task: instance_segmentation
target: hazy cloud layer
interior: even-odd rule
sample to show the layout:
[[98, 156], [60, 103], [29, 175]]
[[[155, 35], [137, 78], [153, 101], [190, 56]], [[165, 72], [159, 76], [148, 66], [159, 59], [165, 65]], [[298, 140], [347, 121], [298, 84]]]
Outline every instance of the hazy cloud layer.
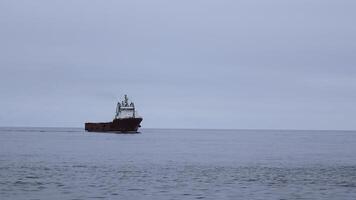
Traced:
[[0, 8], [0, 126], [82, 126], [85, 121], [110, 121], [114, 115], [117, 98], [127, 93], [135, 102], [140, 113], [144, 118], [143, 127], [208, 128], [282, 128], [305, 129], [356, 129], [356, 25], [356, 1], [350, 0], [272, 0], [268, 1], [258, 0], [192, 0], [169, 1], [165, 0], [137, 1], [90, 1], [86, 0], [64, 1], [37, 0], [31, 1], [1, 0]]

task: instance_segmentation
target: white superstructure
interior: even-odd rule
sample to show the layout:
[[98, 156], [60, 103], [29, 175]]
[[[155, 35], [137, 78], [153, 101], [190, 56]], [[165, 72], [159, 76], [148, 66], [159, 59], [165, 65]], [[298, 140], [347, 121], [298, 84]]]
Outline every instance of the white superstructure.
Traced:
[[129, 118], [133, 118], [137, 117], [137, 113], [135, 109], [134, 103], [133, 102], [129, 103], [127, 95], [124, 96], [124, 101], [123, 101], [120, 103], [119, 101], [117, 105], [115, 119]]

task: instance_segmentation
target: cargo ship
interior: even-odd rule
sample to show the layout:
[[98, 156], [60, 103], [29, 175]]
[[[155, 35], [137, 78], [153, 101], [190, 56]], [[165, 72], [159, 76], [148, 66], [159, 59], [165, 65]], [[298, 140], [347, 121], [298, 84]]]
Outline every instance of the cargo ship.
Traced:
[[85, 130], [89, 132], [104, 132], [125, 133], [138, 133], [138, 128], [141, 127], [140, 124], [143, 119], [142, 117], [138, 116], [135, 106], [133, 102], [129, 102], [127, 95], [125, 95], [123, 101], [117, 103], [116, 112], [114, 119], [110, 122], [105, 122], [93, 123], [91, 122], [85, 123]]

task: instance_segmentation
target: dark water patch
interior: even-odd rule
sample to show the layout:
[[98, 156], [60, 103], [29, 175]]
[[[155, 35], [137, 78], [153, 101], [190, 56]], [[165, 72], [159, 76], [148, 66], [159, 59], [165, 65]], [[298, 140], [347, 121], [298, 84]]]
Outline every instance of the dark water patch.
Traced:
[[39, 179], [39, 177], [37, 176], [25, 176], [26, 179]]
[[356, 182], [351, 182], [353, 183], [347, 182], [340, 182], [342, 183], [338, 183], [337, 186], [346, 187], [356, 188]]
[[144, 191], [146, 189], [138, 188], [130, 188], [126, 190], [130, 191]]
[[32, 185], [32, 182], [28, 182], [20, 180], [19, 180], [15, 182], [14, 181], [14, 185]]
[[53, 182], [53, 183], [55, 186], [60, 188], [65, 186], [65, 184], [63, 183]]
[[70, 167], [75, 168], [86, 168], [89, 166], [87, 165], [73, 165]]

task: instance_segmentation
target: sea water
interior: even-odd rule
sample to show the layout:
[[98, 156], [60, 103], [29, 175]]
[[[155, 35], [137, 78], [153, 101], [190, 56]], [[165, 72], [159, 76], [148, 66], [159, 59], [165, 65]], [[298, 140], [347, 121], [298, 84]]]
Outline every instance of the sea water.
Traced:
[[141, 134], [124, 134], [88, 133], [81, 129], [49, 128], [0, 128], [0, 200], [29, 199], [164, 199], [303, 199], [356, 199], [356, 131], [302, 131], [280, 130], [199, 130], [141, 129]]

